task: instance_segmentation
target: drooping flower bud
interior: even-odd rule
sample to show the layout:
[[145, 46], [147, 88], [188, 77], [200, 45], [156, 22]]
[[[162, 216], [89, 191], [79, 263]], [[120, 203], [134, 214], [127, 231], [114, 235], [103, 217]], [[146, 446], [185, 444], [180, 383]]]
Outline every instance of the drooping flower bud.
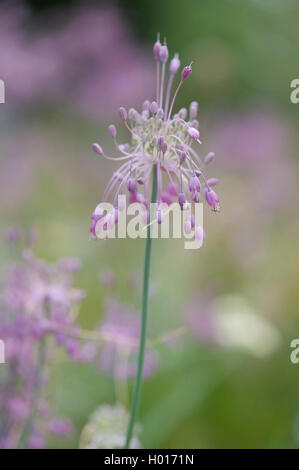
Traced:
[[189, 127], [188, 130], [188, 134], [193, 140], [197, 141], [199, 138], [200, 134], [198, 130], [193, 127]]
[[171, 60], [169, 68], [169, 72], [173, 75], [175, 75], [178, 71], [180, 67], [180, 62], [178, 54], [176, 53], [173, 59]]
[[92, 146], [93, 151], [99, 155], [103, 155], [103, 151], [101, 146], [99, 144], [95, 143], [93, 143]]
[[208, 204], [209, 205], [213, 208], [214, 211], [220, 211], [219, 198], [216, 192], [208, 187], [206, 187], [205, 190], [205, 197]]
[[111, 124], [110, 126], [109, 124], [108, 131], [110, 136], [114, 138], [116, 137], [117, 133], [115, 125]]
[[191, 193], [196, 192], [200, 192], [201, 186], [200, 187], [200, 182], [197, 176], [196, 177], [195, 175], [191, 177], [189, 183], [189, 189]]
[[194, 101], [192, 102], [191, 102], [189, 110], [190, 119], [196, 119], [198, 111], [198, 102]]
[[192, 64], [188, 65], [190, 66], [185, 66], [182, 71], [181, 78], [183, 80], [187, 79], [191, 74], [192, 72]]
[[204, 160], [206, 164], [210, 163], [214, 158], [215, 157], [215, 153], [213, 152], [209, 152], [206, 156]]
[[165, 64], [167, 61], [169, 56], [167, 44], [163, 44], [160, 48], [159, 54], [159, 58], [162, 63]]
[[130, 177], [127, 182], [127, 187], [128, 191], [132, 193], [136, 192], [137, 187], [136, 182], [136, 180], [134, 178]]
[[180, 192], [178, 196], [178, 200], [179, 204], [180, 205], [182, 210], [183, 210], [184, 205], [186, 201], [185, 194], [182, 192]]
[[127, 118], [127, 112], [125, 108], [124, 107], [120, 107], [119, 110], [119, 112], [121, 120], [125, 121]]

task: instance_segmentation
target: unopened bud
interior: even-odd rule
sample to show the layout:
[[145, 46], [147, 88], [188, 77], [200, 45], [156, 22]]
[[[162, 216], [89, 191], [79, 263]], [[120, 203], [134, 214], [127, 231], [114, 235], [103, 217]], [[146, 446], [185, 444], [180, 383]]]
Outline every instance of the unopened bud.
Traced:
[[127, 188], [129, 192], [134, 193], [136, 190], [136, 181], [135, 179], [130, 177], [127, 182]]
[[195, 119], [197, 117], [198, 109], [198, 103], [196, 101], [192, 101], [194, 102], [191, 102], [189, 110], [190, 119]]
[[215, 157], [215, 153], [213, 152], [209, 152], [206, 156], [204, 160], [206, 164], [210, 163], [214, 158]]
[[201, 188], [199, 179], [195, 175], [191, 177], [189, 183], [189, 189], [191, 193], [195, 192], [200, 192], [200, 190]]
[[179, 112], [178, 113], [179, 118], [183, 119], [184, 120], [186, 118], [187, 114], [187, 109], [185, 108], [181, 108]]
[[200, 134], [198, 130], [192, 127], [189, 127], [188, 130], [188, 134], [193, 140], [197, 141], [199, 138]]
[[150, 110], [153, 114], [156, 114], [158, 110], [158, 105], [156, 101], [154, 101], [151, 103]]
[[110, 136], [114, 138], [115, 136], [116, 138], [117, 133], [115, 125], [111, 124], [110, 126], [109, 124], [108, 131]]
[[134, 108], [130, 108], [128, 114], [129, 119], [132, 120], [137, 120], [138, 114], [138, 113]]
[[124, 107], [120, 107], [119, 110], [119, 112], [121, 120], [125, 121], [127, 118], [127, 112], [125, 108]]
[[205, 190], [205, 197], [208, 204], [209, 205], [211, 206], [214, 211], [219, 211], [220, 209], [219, 198], [216, 192], [208, 187], [206, 187]]
[[159, 57], [161, 46], [161, 44], [159, 38], [159, 33], [157, 39], [157, 40], [154, 45], [153, 48], [153, 54], [156, 61], [160, 60], [159, 59]]
[[180, 205], [182, 210], [183, 210], [184, 205], [186, 201], [186, 200], [185, 196], [183, 192], [180, 192], [178, 196], [178, 200], [179, 204]]
[[174, 75], [175, 74], [177, 73], [180, 67], [180, 62], [178, 54], [175, 54], [174, 58], [171, 60], [169, 68], [169, 72]]
[[192, 71], [192, 65], [190, 64], [189, 66], [185, 66], [182, 71], [181, 77], [183, 81], [184, 80], [186, 79], [191, 75]]
[[99, 155], [102, 155], [103, 153], [103, 151], [100, 145], [96, 143], [93, 143], [92, 146], [93, 151]]
[[143, 103], [142, 108], [143, 112], [144, 110], [149, 111], [150, 109], [151, 104], [149, 100], [145, 100]]
[[167, 62], [169, 54], [168, 53], [168, 49], [166, 44], [164, 44], [164, 45], [160, 47], [159, 56], [160, 61], [164, 64]]

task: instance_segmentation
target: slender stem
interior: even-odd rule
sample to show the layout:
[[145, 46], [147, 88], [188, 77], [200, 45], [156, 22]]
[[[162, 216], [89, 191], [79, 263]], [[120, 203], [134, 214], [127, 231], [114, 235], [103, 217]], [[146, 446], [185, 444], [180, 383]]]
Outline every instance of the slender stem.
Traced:
[[[138, 411], [140, 401], [142, 384], [143, 368], [145, 351], [148, 307], [149, 287], [150, 271], [151, 249], [152, 244], [151, 231], [151, 212], [150, 214], [150, 218], [147, 229], [147, 234], [145, 254], [143, 284], [142, 307], [141, 329], [140, 338], [138, 358], [138, 362], [136, 379], [133, 394], [130, 417], [127, 432], [126, 440], [124, 448], [129, 448]], [[154, 166], [153, 171], [153, 177], [152, 188], [151, 203], [156, 203], [157, 187], [157, 172]]]

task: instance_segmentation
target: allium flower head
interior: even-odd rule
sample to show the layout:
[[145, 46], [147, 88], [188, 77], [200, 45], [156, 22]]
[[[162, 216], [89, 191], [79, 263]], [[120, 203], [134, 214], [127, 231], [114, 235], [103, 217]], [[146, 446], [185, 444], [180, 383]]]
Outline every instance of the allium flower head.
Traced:
[[[199, 202], [202, 190], [207, 203], [215, 211], [220, 211], [219, 199], [205, 175], [204, 170], [204, 165], [213, 159], [214, 154], [210, 152], [203, 161], [199, 156], [200, 136], [198, 117], [198, 102], [192, 102], [189, 109], [189, 116], [186, 107], [176, 113], [172, 113], [177, 95], [183, 83], [192, 73], [192, 64], [185, 66], [182, 70], [180, 79], [176, 89], [172, 96], [171, 92], [174, 79], [180, 68], [180, 61], [176, 53], [168, 68], [167, 63], [169, 55], [166, 43], [161, 44], [159, 38], [152, 49], [157, 68], [156, 83], [156, 100], [144, 101], [141, 112], [132, 108], [128, 111], [122, 106], [119, 111], [121, 120], [126, 127], [130, 135], [130, 141], [124, 144], [120, 144], [117, 139], [117, 131], [114, 125], [108, 126], [108, 131], [120, 156], [107, 156], [99, 144], [93, 143], [93, 149], [97, 154], [115, 162], [121, 162], [121, 166], [114, 172], [105, 190], [102, 202], [96, 208], [93, 214], [90, 230], [92, 239], [98, 236], [103, 228], [111, 228], [118, 222], [118, 211], [123, 209], [118, 206], [118, 196], [129, 192], [129, 201], [142, 203], [146, 214], [149, 207], [149, 189], [152, 172], [157, 172], [157, 187], [156, 218], [159, 223], [164, 222], [159, 207], [161, 202], [169, 204], [176, 201], [180, 204], [182, 210], [190, 206], [189, 202]], [[113, 202], [114, 210], [105, 215], [102, 204], [109, 201]], [[167, 85], [165, 78], [167, 68], [169, 77]], [[216, 184], [217, 180], [213, 178], [212, 183]], [[197, 227], [192, 226], [196, 232]]]

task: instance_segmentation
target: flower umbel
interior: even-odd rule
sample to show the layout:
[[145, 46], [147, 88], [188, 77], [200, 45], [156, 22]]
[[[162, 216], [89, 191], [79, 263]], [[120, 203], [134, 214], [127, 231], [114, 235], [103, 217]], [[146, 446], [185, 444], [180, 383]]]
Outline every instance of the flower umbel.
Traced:
[[[188, 113], [187, 108], [181, 108], [178, 112], [173, 114], [173, 109], [177, 95], [183, 83], [192, 74], [192, 64], [184, 67], [182, 71], [180, 80], [171, 98], [174, 78], [180, 67], [179, 56], [175, 54], [168, 68], [169, 75], [167, 86], [165, 82], [166, 66], [169, 54], [166, 42], [162, 45], [158, 37], [153, 49], [154, 58], [156, 62], [157, 73], [156, 80], [156, 97], [154, 101], [145, 100], [140, 113], [132, 107], [128, 112], [124, 107], [119, 107], [120, 118], [130, 133], [130, 141], [121, 145], [117, 139], [117, 130], [113, 124], [108, 127], [109, 134], [113, 140], [119, 156], [108, 156], [99, 144], [94, 143], [92, 147], [97, 154], [109, 160], [122, 162], [121, 166], [113, 174], [105, 189], [102, 201], [96, 208], [92, 215], [92, 222], [90, 228], [91, 237], [95, 238], [103, 228], [112, 228], [118, 221], [118, 214], [123, 208], [118, 206], [118, 197], [128, 192], [130, 203], [139, 202], [144, 208], [146, 221], [148, 217], [150, 198], [150, 181], [152, 173], [156, 171], [157, 185], [156, 219], [159, 223], [163, 223], [160, 207], [161, 202], [168, 204], [177, 201], [180, 205], [182, 210], [189, 208], [191, 202], [199, 202], [202, 189], [206, 200], [213, 211], [220, 211], [219, 199], [215, 191], [210, 188], [218, 182], [216, 178], [206, 179], [204, 166], [213, 160], [214, 153], [210, 152], [203, 160], [199, 155], [198, 148], [201, 143], [198, 116], [198, 102], [191, 102]], [[113, 203], [114, 209], [106, 214], [102, 205], [109, 200]], [[194, 225], [194, 219], [191, 215], [190, 224], [195, 234], [200, 231]]]

